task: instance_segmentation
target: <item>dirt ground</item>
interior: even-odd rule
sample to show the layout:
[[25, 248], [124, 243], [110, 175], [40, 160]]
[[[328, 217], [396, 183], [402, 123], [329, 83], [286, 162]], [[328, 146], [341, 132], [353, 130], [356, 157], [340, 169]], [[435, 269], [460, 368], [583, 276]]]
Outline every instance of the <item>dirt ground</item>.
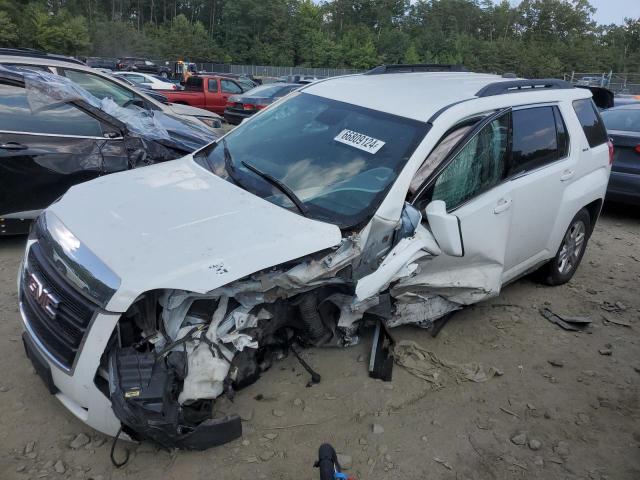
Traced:
[[[597, 225], [580, 268], [571, 283], [551, 289], [523, 279], [505, 288], [499, 297], [457, 313], [435, 339], [418, 327], [393, 330], [398, 339], [411, 339], [442, 358], [457, 362], [479, 362], [486, 367], [496, 367], [502, 374], [482, 383], [457, 383], [444, 372], [440, 389], [396, 366], [391, 384], [368, 378], [366, 364], [372, 333], [366, 333], [358, 346], [346, 349], [305, 350], [303, 356], [322, 376], [321, 384], [306, 389], [308, 376], [293, 357], [285, 358], [253, 385], [238, 393], [233, 408], [244, 417], [244, 438], [204, 452], [165, 452], [151, 445], [117, 444], [116, 455], [121, 459], [126, 445], [132, 452], [128, 464], [119, 470], [112, 467], [109, 458], [110, 441], [76, 420], [54, 397], [50, 397], [23, 353], [15, 277], [25, 239], [0, 239], [0, 350], [3, 367], [0, 382], [0, 479], [50, 478], [89, 479], [318, 479], [318, 473], [312, 466], [321, 442], [331, 441], [356, 479], [640, 479], [640, 210], [620, 207], [607, 209]], [[590, 333], [565, 332], [542, 317], [538, 309], [545, 306], [558, 313], [590, 317]], [[74, 450], [69, 444], [83, 432], [92, 442]]]

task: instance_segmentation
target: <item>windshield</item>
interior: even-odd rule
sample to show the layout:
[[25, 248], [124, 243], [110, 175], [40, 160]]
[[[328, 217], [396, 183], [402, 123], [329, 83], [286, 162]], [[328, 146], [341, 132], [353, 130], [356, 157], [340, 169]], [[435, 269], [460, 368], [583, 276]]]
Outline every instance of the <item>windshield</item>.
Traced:
[[427, 124], [408, 119], [300, 92], [282, 103], [275, 105], [228, 134], [223, 142], [210, 145], [195, 156], [197, 162], [214, 173], [271, 202], [294, 211], [299, 211], [290, 197], [254, 170], [268, 175], [288, 188], [303, 204], [306, 216], [336, 224], [343, 228], [354, 227], [368, 220], [427, 131]]
[[610, 130], [616, 130], [625, 131], [640, 132], [640, 109], [623, 109], [609, 110], [601, 112], [601, 115], [607, 129]]

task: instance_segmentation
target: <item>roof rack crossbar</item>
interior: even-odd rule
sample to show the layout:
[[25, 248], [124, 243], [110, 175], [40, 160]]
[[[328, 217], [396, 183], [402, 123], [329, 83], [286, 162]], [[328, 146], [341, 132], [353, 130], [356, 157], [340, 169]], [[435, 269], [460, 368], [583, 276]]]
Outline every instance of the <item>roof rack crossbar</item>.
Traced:
[[374, 75], [392, 73], [432, 72], [466, 72], [467, 70], [463, 65], [457, 64], [392, 64], [390, 65], [380, 65], [364, 73], [366, 75]]
[[563, 80], [553, 79], [527, 79], [525, 80], [518, 80], [494, 82], [487, 85], [481, 89], [476, 94], [477, 97], [485, 97], [511, 93], [524, 92], [545, 89], [572, 89], [573, 85]]
[[42, 51], [30, 48], [0, 48], [0, 55], [15, 56], [20, 56], [25, 57], [47, 59], [60, 61], [64, 61], [81, 65], [85, 65], [85, 63], [75, 58], [63, 55], [56, 54], [52, 54]]

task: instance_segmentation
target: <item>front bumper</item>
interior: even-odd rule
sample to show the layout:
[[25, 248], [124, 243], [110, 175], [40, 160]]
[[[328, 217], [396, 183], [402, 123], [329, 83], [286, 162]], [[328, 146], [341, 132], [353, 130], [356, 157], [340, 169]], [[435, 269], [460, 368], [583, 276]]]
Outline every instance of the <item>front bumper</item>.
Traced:
[[89, 426], [107, 435], [115, 436], [121, 425], [112, 410], [110, 400], [96, 385], [96, 378], [102, 353], [105, 349], [120, 316], [103, 311], [97, 314], [86, 334], [72, 369], [64, 369], [52, 354], [48, 351], [35, 333], [22, 300], [26, 293], [20, 285], [20, 311], [24, 330], [23, 337], [27, 354], [49, 391], [72, 413]]

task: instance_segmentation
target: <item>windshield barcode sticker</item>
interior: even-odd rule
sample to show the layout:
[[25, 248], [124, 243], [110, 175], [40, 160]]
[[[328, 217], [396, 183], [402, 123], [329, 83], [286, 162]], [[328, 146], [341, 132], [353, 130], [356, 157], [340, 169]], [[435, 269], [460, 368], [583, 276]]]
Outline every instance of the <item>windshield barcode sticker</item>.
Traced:
[[334, 138], [334, 140], [370, 153], [374, 154], [382, 148], [385, 144], [385, 142], [351, 130], [345, 129]]

